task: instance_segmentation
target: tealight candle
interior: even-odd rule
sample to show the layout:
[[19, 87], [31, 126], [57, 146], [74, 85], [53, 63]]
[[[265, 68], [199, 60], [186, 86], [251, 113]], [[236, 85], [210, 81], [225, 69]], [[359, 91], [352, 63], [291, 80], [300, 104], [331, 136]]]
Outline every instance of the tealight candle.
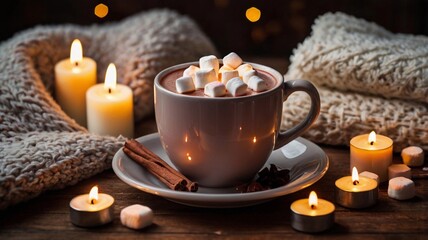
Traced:
[[86, 92], [91, 86], [96, 84], [96, 62], [90, 58], [83, 57], [82, 45], [78, 39], [75, 39], [72, 44], [70, 52], [70, 58], [62, 60], [55, 65], [55, 99], [61, 107], [63, 111], [76, 121], [79, 125], [86, 126], [87, 122], [86, 117]]
[[322, 199], [318, 199], [316, 193], [312, 191], [308, 199], [301, 199], [296, 201], [292, 203], [290, 207], [291, 211], [291, 226], [295, 229], [299, 231], [306, 232], [319, 232], [324, 231], [330, 228], [334, 223], [334, 214], [335, 206], [331, 202]]
[[352, 176], [346, 176], [336, 180], [335, 185], [335, 196], [336, 202], [342, 206], [349, 208], [364, 208], [369, 207], [373, 205], [377, 202], [378, 196], [378, 184], [376, 180], [361, 176], [358, 175], [358, 170], [354, 167], [352, 172]]
[[107, 70], [104, 84], [97, 84], [89, 89], [86, 94], [87, 102], [88, 130], [92, 133], [114, 136], [122, 135], [129, 138], [133, 137], [134, 126], [133, 115], [133, 98], [132, 91], [128, 86], [120, 84], [116, 84], [117, 73], [116, 72], [116, 68], [114, 64], [110, 64]]
[[108, 223], [112, 221], [114, 217], [114, 198], [107, 194], [102, 193], [98, 194], [98, 187], [94, 186], [91, 190], [89, 194], [80, 195], [72, 199], [69, 204], [70, 208], [70, 216], [71, 222], [75, 225], [82, 227], [92, 227], [102, 225]]
[[360, 171], [367, 171], [372, 172], [378, 175], [381, 183], [388, 180], [388, 168], [391, 164], [392, 160], [393, 148], [393, 141], [389, 138], [385, 136], [377, 135], [373, 130], [370, 134], [366, 134], [357, 136], [351, 139], [350, 144], [350, 164], [351, 168], [355, 166]]

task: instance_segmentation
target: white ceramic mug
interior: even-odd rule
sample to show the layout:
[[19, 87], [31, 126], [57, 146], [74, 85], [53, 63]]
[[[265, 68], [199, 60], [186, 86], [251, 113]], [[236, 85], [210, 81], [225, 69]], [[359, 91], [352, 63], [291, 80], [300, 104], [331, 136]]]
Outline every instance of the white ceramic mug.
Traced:
[[[197, 61], [174, 66], [166, 69], [159, 73], [155, 79], [155, 106], [156, 120], [161, 142], [167, 154], [178, 170], [189, 178], [203, 186], [214, 187], [222, 187], [233, 186], [251, 180], [265, 163], [273, 150], [282, 146], [299, 136], [316, 120], [320, 109], [320, 100], [318, 92], [312, 84], [305, 80], [294, 80], [284, 82], [283, 77], [280, 73], [273, 69], [260, 64], [250, 63], [260, 77], [274, 79], [274, 85], [271, 89], [257, 94], [238, 97], [223, 97], [213, 98], [201, 96], [191, 96], [174, 92], [165, 88], [163, 81], [168, 78], [177, 78], [181, 76], [185, 68], [191, 65], [198, 65]], [[280, 129], [283, 107], [283, 103], [291, 93], [297, 91], [306, 91], [311, 98], [311, 107], [309, 113], [303, 121], [294, 127], [283, 132]]]

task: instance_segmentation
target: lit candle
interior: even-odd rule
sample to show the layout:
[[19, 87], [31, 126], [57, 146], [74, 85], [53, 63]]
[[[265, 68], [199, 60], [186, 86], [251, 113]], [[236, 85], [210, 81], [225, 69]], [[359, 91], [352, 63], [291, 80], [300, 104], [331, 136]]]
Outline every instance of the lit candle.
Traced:
[[107, 70], [104, 84], [98, 84], [90, 88], [86, 93], [87, 103], [88, 128], [89, 132], [98, 134], [115, 136], [122, 135], [129, 138], [133, 137], [134, 126], [133, 115], [133, 98], [132, 91], [128, 86], [120, 84], [116, 84], [117, 73], [116, 72], [116, 68], [114, 64], [110, 64]]
[[336, 180], [335, 185], [335, 194], [336, 202], [342, 206], [349, 208], [364, 208], [369, 207], [373, 205], [377, 202], [378, 196], [378, 184], [376, 180], [361, 176], [358, 175], [358, 170], [354, 167], [352, 171], [352, 176], [346, 176]]
[[102, 225], [108, 223], [112, 221], [114, 217], [114, 198], [108, 194], [98, 193], [98, 187], [94, 186], [91, 190], [89, 194], [84, 194], [73, 198], [70, 202], [70, 218], [72, 223], [78, 226], [83, 227], [92, 227]]
[[316, 193], [312, 191], [308, 199], [301, 199], [294, 202], [290, 205], [291, 211], [291, 226], [295, 229], [299, 231], [306, 232], [319, 232], [324, 231], [330, 228], [334, 223], [334, 214], [335, 206], [330, 202], [326, 200], [322, 199], [318, 199]]
[[90, 58], [83, 57], [82, 46], [79, 40], [75, 39], [72, 44], [69, 59], [65, 59], [59, 62], [55, 66], [55, 96], [56, 100], [66, 114], [67, 114], [82, 126], [86, 126], [86, 106], [85, 99], [88, 88], [96, 84], [96, 62]]
[[367, 171], [372, 172], [378, 175], [381, 183], [388, 180], [388, 168], [391, 164], [392, 160], [393, 142], [390, 138], [380, 135], [376, 135], [373, 130], [370, 134], [366, 134], [357, 136], [351, 139], [350, 144], [350, 167], [356, 166], [359, 171]]

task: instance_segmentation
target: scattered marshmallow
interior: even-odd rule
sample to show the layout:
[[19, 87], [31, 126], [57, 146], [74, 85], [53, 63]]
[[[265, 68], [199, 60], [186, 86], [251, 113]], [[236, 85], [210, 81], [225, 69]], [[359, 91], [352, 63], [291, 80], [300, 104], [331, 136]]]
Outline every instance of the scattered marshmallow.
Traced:
[[253, 70], [253, 69], [252, 65], [251, 65], [247, 63], [240, 65], [237, 69], [239, 73], [239, 76], [242, 78], [245, 72], [252, 70]]
[[225, 84], [231, 79], [237, 77], [239, 77], [239, 74], [237, 70], [232, 70], [226, 71], [228, 70], [224, 71], [223, 71], [221, 75], [221, 81], [224, 85]]
[[245, 72], [244, 73], [242, 77], [244, 83], [248, 84], [248, 82], [251, 77], [256, 75], [256, 71], [254, 70], [250, 70]]
[[226, 95], [226, 88], [224, 84], [220, 82], [216, 81], [212, 82], [211, 82], [205, 85], [204, 92], [205, 95], [212, 97], [220, 97]]
[[251, 76], [248, 81], [248, 87], [254, 91], [259, 92], [264, 91], [268, 89], [268, 87], [265, 81], [261, 78], [257, 76]]
[[229, 80], [226, 85], [226, 88], [231, 95], [232, 93], [232, 96], [240, 96], [246, 94], [247, 88], [247, 84], [244, 83], [239, 77], [235, 77], [235, 78]]
[[207, 83], [214, 82], [212, 81], [217, 81], [217, 75], [214, 69], [212, 68], [208, 68], [210, 69], [201, 69], [195, 72], [194, 84], [197, 89], [203, 89]]
[[405, 200], [413, 198], [415, 195], [415, 185], [413, 181], [407, 178], [403, 177], [397, 177], [389, 180], [388, 191], [388, 196], [395, 199], [400, 200]]
[[184, 93], [191, 92], [195, 91], [195, 86], [193, 80], [193, 78], [189, 76], [184, 76], [179, 78], [178, 78], [175, 83], [176, 83], [176, 89], [178, 93]]
[[200, 68], [196, 66], [192, 65], [190, 66], [184, 70], [183, 75], [184, 76], [189, 76], [193, 78], [194, 80], [195, 76], [195, 72], [199, 70], [200, 70]]
[[232, 68], [235, 69], [242, 64], [242, 60], [236, 53], [232, 52], [231, 52], [223, 58], [223, 64]]
[[199, 64], [201, 69], [209, 69], [211, 68], [215, 70], [216, 74], [218, 74], [219, 70], [219, 60], [213, 55], [208, 55], [210, 56], [205, 56], [200, 58], [199, 60]]
[[152, 224], [153, 218], [154, 217], [153, 212], [149, 207], [140, 205], [139, 204], [135, 204], [122, 209], [122, 210], [120, 214], [120, 219], [122, 224], [127, 227], [133, 229], [141, 229], [148, 226]]
[[395, 178], [396, 177], [400, 177], [411, 178], [411, 170], [407, 165], [403, 164], [393, 164], [388, 167], [388, 173], [389, 179]]
[[378, 175], [374, 173], [366, 171], [362, 172], [358, 175], [360, 176], [372, 179], [376, 181], [377, 181], [378, 184], [380, 184], [380, 180]]
[[411, 147], [404, 148], [401, 153], [401, 156], [404, 164], [408, 165], [406, 166], [418, 167], [423, 165], [424, 163], [424, 152], [420, 147], [414, 146], [409, 146]]

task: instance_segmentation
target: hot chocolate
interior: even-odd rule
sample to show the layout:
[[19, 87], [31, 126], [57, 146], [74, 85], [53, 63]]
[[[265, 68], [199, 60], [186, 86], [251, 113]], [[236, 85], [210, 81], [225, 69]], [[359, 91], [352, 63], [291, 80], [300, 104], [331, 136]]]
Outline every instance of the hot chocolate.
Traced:
[[[170, 73], [167, 75], [162, 79], [161, 78], [160, 84], [166, 89], [172, 92], [177, 93], [175, 81], [179, 78], [183, 76], [183, 72], [185, 68], [183, 68]], [[267, 86], [267, 91], [268, 91], [273, 88], [279, 84], [271, 74], [267, 72], [261, 70], [257, 70], [257, 75], [264, 80]], [[185, 93], [182, 95], [195, 96], [205, 96], [204, 91], [204, 89], [197, 89], [197, 90], [189, 93]], [[248, 88], [245, 95], [242, 96], [246, 96], [253, 95], [262, 93], [264, 92], [256, 92]], [[225, 97], [234, 97], [229, 93], [227, 93]]]

